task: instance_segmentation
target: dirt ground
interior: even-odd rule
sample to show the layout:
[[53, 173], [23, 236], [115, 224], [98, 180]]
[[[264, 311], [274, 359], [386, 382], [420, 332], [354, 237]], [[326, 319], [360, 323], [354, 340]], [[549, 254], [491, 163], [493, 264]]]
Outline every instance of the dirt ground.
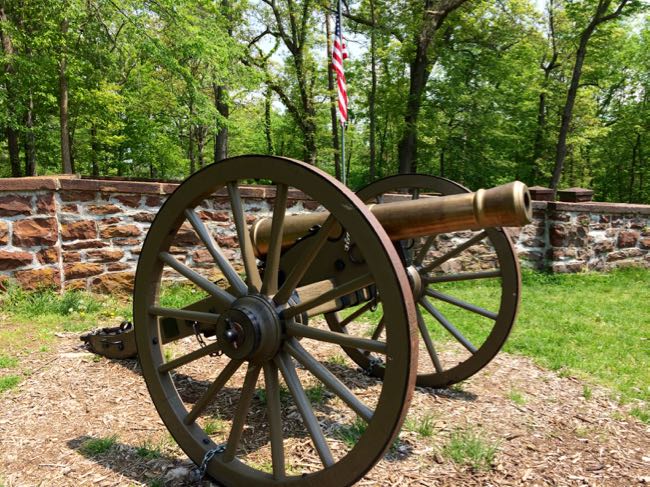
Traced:
[[[612, 397], [611, 392], [588, 385], [588, 395], [582, 382], [538, 368], [527, 358], [501, 354], [483, 371], [457, 388], [448, 390], [417, 389], [415, 393], [408, 420], [415, 423], [425, 415], [432, 423], [433, 435], [424, 436], [413, 430], [404, 429], [393, 449], [358, 485], [363, 486], [583, 486], [619, 486], [650, 485], [650, 426], [634, 419]], [[77, 335], [61, 335], [53, 352], [26, 366], [33, 372], [17, 389], [0, 395], [0, 486], [66, 486], [191, 485], [192, 464], [171, 439], [154, 409], [135, 361], [98, 360], [81, 347]], [[491, 468], [480, 470], [453, 462], [445, 452], [444, 446], [454, 432], [469, 429], [498, 447]], [[109, 437], [116, 434], [116, 443], [106, 452], [93, 456], [79, 448], [86, 440]], [[304, 444], [306, 462], [315, 457], [305, 437], [296, 439]], [[157, 451], [155, 455], [143, 454], [143, 447]]]

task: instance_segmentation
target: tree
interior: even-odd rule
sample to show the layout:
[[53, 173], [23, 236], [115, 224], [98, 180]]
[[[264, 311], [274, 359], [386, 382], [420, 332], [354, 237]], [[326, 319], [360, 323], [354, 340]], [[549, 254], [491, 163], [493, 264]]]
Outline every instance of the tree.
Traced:
[[574, 5], [569, 3], [566, 7], [574, 7], [576, 16], [583, 17], [586, 13], [587, 22], [578, 37], [578, 47], [575, 54], [575, 60], [563, 110], [556, 150], [555, 165], [550, 185], [553, 189], [558, 188], [567, 153], [567, 138], [570, 131], [573, 111], [579, 87], [588, 46], [590, 40], [599, 27], [603, 24], [629, 14], [639, 7], [640, 3], [630, 0], [621, 0], [617, 3], [610, 0], [597, 0], [597, 2], [585, 1]]

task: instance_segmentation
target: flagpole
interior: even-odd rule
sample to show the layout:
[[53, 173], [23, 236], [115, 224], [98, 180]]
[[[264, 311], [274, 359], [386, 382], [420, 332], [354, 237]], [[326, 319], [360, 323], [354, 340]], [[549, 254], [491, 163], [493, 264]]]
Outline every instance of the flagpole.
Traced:
[[[347, 186], [347, 173], [346, 169], [345, 146], [345, 141], [346, 121], [341, 120], [341, 172], [342, 170], [341, 179], [343, 184]], [[340, 31], [342, 32], [342, 0], [338, 0], [337, 11], [338, 19], [338, 23], [340, 27]], [[343, 42], [343, 37], [341, 33], [341, 42]], [[341, 61], [343, 61], [343, 55]]]
[[346, 124], [342, 122], [341, 127], [341, 171], [342, 183], [347, 186], [346, 158], [345, 157], [345, 134]]

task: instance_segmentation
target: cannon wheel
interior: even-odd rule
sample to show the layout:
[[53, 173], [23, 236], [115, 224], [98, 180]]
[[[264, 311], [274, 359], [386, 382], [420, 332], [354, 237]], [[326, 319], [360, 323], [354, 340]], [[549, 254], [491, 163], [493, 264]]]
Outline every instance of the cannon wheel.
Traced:
[[[181, 184], [160, 209], [148, 233], [138, 262], [134, 298], [134, 319], [138, 353], [144, 377], [155, 407], [176, 442], [197, 465], [206, 464], [208, 474], [224, 485], [352, 485], [380, 460], [400, 429], [413, 393], [417, 363], [417, 340], [415, 310], [409, 284], [395, 248], [367, 208], [352, 192], [324, 173], [304, 163], [278, 157], [244, 156], [222, 161], [202, 169]], [[327, 329], [307, 325], [306, 311], [318, 305], [316, 298], [298, 304], [294, 294], [298, 281], [319, 253], [335, 221], [357, 241], [364, 242], [363, 253], [369, 264], [369, 273], [358, 280], [364, 286], [374, 283], [384, 299], [391, 324], [387, 337], [377, 340], [334, 333]], [[282, 224], [288, 201], [295, 189], [305, 192], [332, 214], [305, 250], [304, 257], [288, 274], [278, 278]], [[360, 348], [366, 347], [385, 357], [384, 380], [373, 385], [380, 390], [376, 396], [360, 395], [353, 380], [339, 370], [326, 367], [313, 353], [329, 343], [349, 346], [351, 337]], [[273, 181], [276, 187], [271, 244], [262, 274], [252, 250], [240, 183], [253, 180]], [[166, 351], [160, 319], [166, 317], [215, 324], [216, 340], [173, 358]], [[231, 257], [220, 247], [215, 234], [203, 220], [206, 202], [218, 191], [227, 196], [238, 238], [238, 258]], [[182, 308], [166, 307], [160, 302], [161, 280], [170, 274], [181, 275], [209, 295], [213, 308], [208, 312], [187, 306]], [[197, 272], [172, 243], [184, 222], [183, 229], [193, 228], [225, 279], [216, 283]], [[323, 409], [307, 397], [304, 381], [307, 374], [311, 383], [320, 381], [332, 398]], [[309, 449], [320, 464], [291, 464], [292, 454]], [[356, 289], [354, 283], [345, 283], [327, 293], [333, 300]], [[213, 417], [233, 419], [223, 432], [215, 432], [208, 422]], [[210, 379], [195, 380], [187, 377], [202, 364], [208, 370]], [[252, 431], [265, 431], [265, 444], [256, 437], [252, 445], [245, 440]], [[348, 426], [354, 433], [344, 442], [335, 432]], [[233, 376], [243, 379], [243, 386], [224, 387]], [[288, 439], [304, 438], [290, 444], [301, 451], [289, 451]], [[189, 336], [179, 344], [185, 346], [194, 342]], [[187, 399], [187, 389], [194, 387], [194, 397]], [[203, 380], [206, 384], [197, 394], [195, 389]], [[248, 456], [252, 450], [257, 454], [253, 462]], [[260, 387], [266, 400], [258, 400]]]
[[[507, 230], [500, 228], [492, 228], [478, 232], [474, 232], [472, 236], [437, 255], [429, 264], [424, 260], [427, 253], [435, 244], [435, 235], [422, 238], [419, 248], [412, 252], [404, 251], [402, 256], [413, 288], [414, 279], [419, 281], [418, 290], [414, 292], [417, 304], [418, 328], [426, 353], [421, 351], [417, 385], [423, 387], [446, 387], [469, 378], [488, 364], [503, 346], [515, 321], [520, 299], [521, 277], [517, 257]], [[357, 196], [368, 204], [381, 203], [388, 193], [409, 192], [414, 199], [426, 194], [441, 196], [469, 192], [467, 188], [447, 179], [428, 175], [411, 174], [388, 177], [374, 182], [357, 192]], [[441, 265], [482, 245], [492, 246], [497, 258], [492, 268], [476, 271], [440, 272]], [[482, 285], [490, 281], [494, 281], [488, 292], [496, 294], [493, 305], [499, 309], [489, 310], [454, 296], [454, 286]], [[362, 368], [375, 375], [381, 374], [381, 370], [373, 367], [377, 360], [373, 354], [353, 348], [345, 348], [346, 353]], [[331, 329], [340, 332], [351, 330], [350, 319], [339, 313], [329, 313], [326, 318]], [[439, 341], [441, 336], [462, 352], [445, 357], [436, 347], [436, 335]], [[439, 303], [462, 310], [461, 323], [454, 323], [439, 310]], [[383, 315], [378, 321], [373, 337], [380, 336], [384, 328], [388, 330], [390, 321]], [[476, 340], [466, 335], [462, 325], [483, 328]], [[368, 308], [360, 313], [362, 308], [352, 315], [362, 320]], [[410, 245], [406, 242], [395, 243], [396, 247], [404, 249]], [[436, 330], [426, 324], [425, 316], [432, 323]]]

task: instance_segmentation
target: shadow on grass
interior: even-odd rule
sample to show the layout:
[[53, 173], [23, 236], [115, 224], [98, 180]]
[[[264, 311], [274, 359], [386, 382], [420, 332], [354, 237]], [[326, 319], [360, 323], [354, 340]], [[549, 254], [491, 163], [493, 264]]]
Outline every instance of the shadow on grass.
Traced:
[[[85, 435], [67, 441], [67, 446], [81, 455], [106, 468], [131, 480], [144, 483], [149, 486], [182, 486], [201, 485], [193, 481], [192, 477], [194, 465], [187, 460], [183, 461], [153, 449], [142, 446], [135, 446], [119, 442], [116, 436], [98, 437]], [[187, 475], [172, 482], [167, 482], [163, 480], [168, 471], [182, 468], [186, 470]]]

